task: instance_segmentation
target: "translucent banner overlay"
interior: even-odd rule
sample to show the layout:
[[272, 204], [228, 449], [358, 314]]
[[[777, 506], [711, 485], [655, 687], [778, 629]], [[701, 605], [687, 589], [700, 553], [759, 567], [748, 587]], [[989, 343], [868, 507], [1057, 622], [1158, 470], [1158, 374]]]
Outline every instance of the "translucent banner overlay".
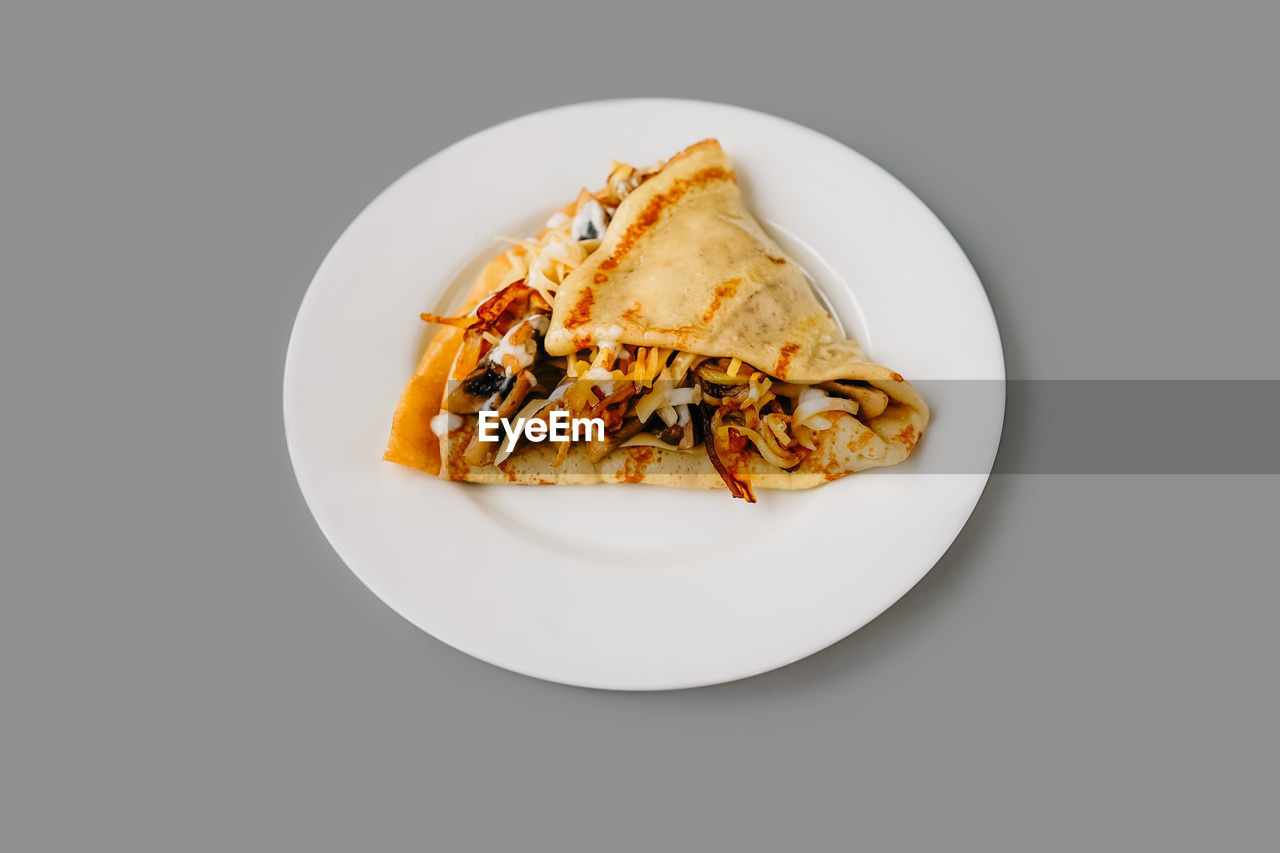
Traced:
[[[1280, 474], [1280, 452], [1274, 435], [1280, 419], [1280, 380], [917, 380], [912, 383], [930, 408], [930, 419], [923, 436], [905, 462], [878, 470], [880, 474], [985, 474], [998, 442], [993, 474]], [[516, 462], [528, 479], [562, 482], [581, 479], [598, 460], [553, 464], [559, 443], [519, 441], [513, 458], [500, 457], [504, 471]], [[461, 455], [474, 428], [475, 414], [453, 419], [453, 454]], [[695, 454], [705, 454], [700, 430], [707, 428], [714, 406], [694, 402], [703, 412]], [[797, 399], [780, 394], [774, 412], [790, 413], [797, 407]], [[656, 412], [646, 422], [646, 432], [661, 433], [664, 425]], [[539, 387], [528, 392], [527, 401], [549, 396]], [[634, 400], [624, 405], [627, 421], [634, 421]], [[664, 431], [667, 441], [679, 442], [679, 429]], [[480, 389], [484, 394], [507, 389]]]

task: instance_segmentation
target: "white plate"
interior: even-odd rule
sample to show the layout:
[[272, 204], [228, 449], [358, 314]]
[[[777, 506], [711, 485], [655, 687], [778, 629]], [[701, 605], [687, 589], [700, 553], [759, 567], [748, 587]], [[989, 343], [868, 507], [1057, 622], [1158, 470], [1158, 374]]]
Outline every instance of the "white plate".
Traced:
[[[597, 688], [660, 689], [712, 684], [753, 675], [805, 657], [860, 628], [909, 590], [937, 561], [967, 520], [987, 480], [1003, 418], [1003, 358], [993, 314], [973, 269], [943, 225], [907, 188], [866, 158], [826, 136], [784, 120], [738, 107], [694, 101], [646, 99], [577, 104], [528, 115], [478, 133], [429, 158], [382, 193], [341, 236], [317, 272], [297, 315], [284, 370], [284, 413], [288, 445], [302, 493], [326, 537], [353, 572], [388, 605], [436, 638], [485, 661], [535, 677]], [[394, 406], [421, 353], [425, 330], [418, 313], [454, 309], [478, 268], [497, 250], [494, 234], [528, 234], [583, 186], [600, 186], [612, 159], [648, 164], [705, 137], [717, 137], [735, 163], [750, 208], [815, 279], [841, 321], [874, 358], [912, 379], [998, 379], [999, 405], [961, 413], [936, 401], [929, 433], [906, 466], [852, 476], [803, 493], [760, 492], [755, 506], [727, 494], [620, 485], [577, 487], [472, 486], [447, 482], [381, 460]], [[920, 473], [940, 435], [959, 426], [980, 441], [968, 474]]]

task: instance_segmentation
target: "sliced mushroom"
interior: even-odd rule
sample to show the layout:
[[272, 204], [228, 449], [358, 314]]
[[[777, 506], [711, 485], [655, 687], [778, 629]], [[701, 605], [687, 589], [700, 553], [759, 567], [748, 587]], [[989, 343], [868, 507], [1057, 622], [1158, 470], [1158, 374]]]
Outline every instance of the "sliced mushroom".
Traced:
[[658, 431], [657, 435], [659, 439], [669, 444], [678, 446], [684, 437], [687, 424], [683, 425], [679, 423], [675, 423]]
[[530, 371], [524, 370], [518, 374], [509, 392], [497, 409], [498, 418], [511, 418], [519, 409], [536, 383], [535, 379]]
[[[461, 414], [472, 414], [491, 407], [494, 401], [505, 397], [513, 389], [517, 375], [536, 362], [539, 344], [547, 323], [545, 315], [531, 314], [511, 326], [495, 346], [490, 349], [471, 372], [454, 387], [449, 396], [446, 409]], [[530, 382], [536, 378], [530, 375]]]
[[449, 395], [445, 408], [450, 411], [460, 414], [474, 414], [488, 407], [490, 401], [507, 393], [514, 382], [514, 377], [508, 375], [503, 367], [486, 359], [452, 389]]
[[878, 389], [866, 385], [835, 380], [820, 383], [818, 387], [855, 401], [859, 407], [859, 416], [869, 419], [879, 417], [887, 409], [889, 398], [886, 393]]

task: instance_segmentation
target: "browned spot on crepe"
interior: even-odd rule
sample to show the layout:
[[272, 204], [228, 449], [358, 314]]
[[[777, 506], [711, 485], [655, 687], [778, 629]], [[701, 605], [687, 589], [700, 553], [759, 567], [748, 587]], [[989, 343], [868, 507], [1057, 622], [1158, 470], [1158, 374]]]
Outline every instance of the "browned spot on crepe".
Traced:
[[733, 180], [736, 184], [736, 176], [732, 170], [716, 166], [704, 169], [697, 172], [689, 178], [676, 180], [671, 189], [666, 192], [654, 196], [619, 239], [611, 255], [599, 264], [599, 269], [613, 269], [617, 267], [620, 260], [626, 256], [642, 236], [657, 223], [665, 209], [674, 204], [693, 187], [719, 180]]
[[725, 298], [732, 296], [741, 282], [741, 278], [734, 278], [725, 281], [715, 287], [712, 300], [702, 316], [702, 321], [709, 324]]
[[847, 449], [856, 456], [870, 442], [873, 433], [867, 431], [863, 431], [858, 435], [847, 443]]
[[594, 300], [594, 290], [584, 289], [577, 302], [573, 307], [565, 321], [565, 328], [573, 328], [583, 325], [590, 317], [591, 310]]
[[775, 256], [771, 254], [766, 253], [766, 257], [775, 264], [782, 265], [787, 263], [787, 259], [785, 257], [781, 257]]
[[456, 480], [465, 480], [470, 468], [464, 459], [462, 453], [451, 447], [449, 451], [449, 456], [447, 460], [447, 469], [449, 479]]
[[689, 346], [696, 338], [697, 331], [693, 326], [683, 325], [675, 328], [649, 327], [644, 331], [658, 336], [667, 335], [674, 337], [678, 348], [684, 348]]
[[785, 379], [786, 370], [792, 358], [799, 350], [799, 345], [794, 343], [788, 343], [781, 348], [781, 351], [774, 369], [774, 376]]
[[908, 451], [912, 450], [918, 440], [916, 428], [914, 424], [909, 424], [897, 434], [897, 438], [904, 444]]
[[643, 480], [645, 471], [654, 459], [655, 453], [653, 448], [647, 447], [636, 447], [628, 451], [622, 474], [622, 481], [628, 483], [638, 483]]

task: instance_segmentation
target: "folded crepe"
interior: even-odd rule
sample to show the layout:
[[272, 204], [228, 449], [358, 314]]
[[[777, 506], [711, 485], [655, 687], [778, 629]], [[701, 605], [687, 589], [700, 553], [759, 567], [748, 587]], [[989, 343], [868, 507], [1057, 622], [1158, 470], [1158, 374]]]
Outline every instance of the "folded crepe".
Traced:
[[[860, 346], [845, 336], [814, 294], [799, 266], [768, 236], [744, 206], [731, 163], [716, 140], [705, 140], [646, 170], [615, 163], [604, 190], [587, 192], [553, 216], [533, 240], [520, 240], [486, 267], [459, 317], [422, 316], [444, 326], [429, 346], [396, 411], [386, 459], [458, 480], [536, 484], [647, 483], [688, 488], [727, 488], [737, 497], [754, 500], [753, 488], [805, 489], [864, 469], [896, 464], [909, 456], [929, 421], [926, 403], [901, 375], [868, 361]], [[572, 442], [534, 443], [482, 442], [478, 437], [479, 412], [490, 410], [510, 419], [547, 419], [556, 411], [603, 420], [606, 434]]]

